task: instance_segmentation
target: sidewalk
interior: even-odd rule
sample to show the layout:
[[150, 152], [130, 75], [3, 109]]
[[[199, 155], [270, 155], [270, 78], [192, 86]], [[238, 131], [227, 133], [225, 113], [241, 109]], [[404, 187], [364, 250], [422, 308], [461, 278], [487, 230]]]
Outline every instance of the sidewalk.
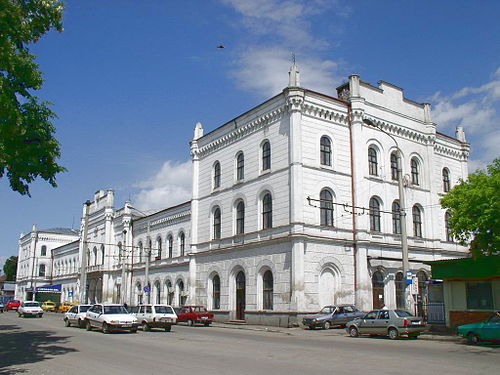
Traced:
[[[219, 328], [232, 329], [247, 330], [254, 331], [269, 332], [288, 335], [292, 336], [311, 335], [317, 334], [319, 336], [346, 336], [348, 335], [345, 329], [341, 328], [334, 328], [327, 331], [325, 330], [311, 330], [300, 327], [287, 328], [271, 326], [258, 325], [254, 325], [243, 323], [238, 323], [238, 324], [226, 322], [213, 322], [212, 325]], [[443, 341], [452, 342], [461, 342], [462, 338], [458, 336], [445, 333], [431, 333], [427, 332], [420, 335], [418, 339], [423, 340]]]

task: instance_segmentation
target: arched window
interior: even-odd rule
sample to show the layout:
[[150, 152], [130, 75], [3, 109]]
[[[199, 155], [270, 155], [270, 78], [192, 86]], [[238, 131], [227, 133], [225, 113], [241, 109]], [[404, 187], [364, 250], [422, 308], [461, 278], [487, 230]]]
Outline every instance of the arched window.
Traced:
[[155, 303], [160, 304], [161, 302], [161, 290], [160, 281], [156, 281], [155, 284], [155, 293], [156, 291], [155, 299]]
[[263, 143], [262, 148], [262, 169], [263, 171], [268, 170], [271, 168], [271, 147], [269, 141], [267, 141]]
[[392, 204], [392, 218], [393, 230], [393, 234], [401, 234], [401, 208], [398, 200], [394, 200]]
[[390, 156], [391, 175], [391, 179], [397, 181], [398, 179], [398, 157], [396, 152], [392, 152]]
[[120, 241], [118, 244], [118, 262], [122, 263], [121, 262], [122, 258], [122, 244]]
[[264, 273], [263, 278], [263, 309], [266, 310], [272, 310], [273, 308], [273, 276], [271, 271], [269, 270], [268, 270]]
[[180, 256], [184, 256], [185, 254], [185, 235], [182, 231], [179, 236], [179, 244]]
[[378, 200], [374, 197], [372, 197], [369, 202], [370, 227], [370, 230], [374, 232], [380, 232], [381, 230], [381, 225], [380, 204]]
[[443, 187], [443, 191], [445, 192], [449, 192], [450, 190], [451, 185], [450, 184], [450, 173], [448, 169], [446, 168], [445, 167], [442, 171]]
[[184, 292], [184, 284], [182, 280], [179, 280], [177, 286], [178, 284], [179, 300], [179, 305], [185, 305], [186, 301], [187, 301], [187, 297]]
[[322, 136], [320, 142], [320, 163], [323, 165], [331, 166], [331, 142], [329, 138], [325, 136]]
[[170, 235], [169, 234], [168, 241], [168, 257], [171, 258], [173, 257], [173, 237]]
[[91, 254], [90, 249], [87, 249], [87, 257], [86, 262], [87, 260], [87, 266], [90, 266], [91, 256]]
[[221, 177], [221, 169], [219, 161], [214, 164], [213, 171], [213, 188], [215, 189], [220, 187]]
[[167, 304], [171, 305], [174, 303], [174, 299], [175, 293], [174, 289], [170, 280], [167, 280], [166, 283], [167, 300]]
[[380, 271], [375, 271], [372, 276], [372, 289], [373, 305], [373, 309], [380, 309], [385, 306], [384, 299], [384, 289], [385, 285], [383, 275]]
[[368, 150], [368, 154], [369, 174], [377, 177], [378, 173], [378, 167], [377, 152], [374, 147], [369, 147]]
[[331, 192], [327, 189], [323, 189], [320, 194], [320, 205], [321, 225], [326, 226], [333, 226], [333, 196]]
[[422, 216], [420, 208], [416, 205], [414, 205], [412, 209], [413, 221], [414, 236], [417, 237], [422, 237]]
[[418, 158], [413, 157], [411, 160], [411, 172], [412, 184], [417, 186], [420, 185], [419, 170], [419, 163], [417, 159]]
[[404, 294], [405, 286], [405, 282], [403, 273], [399, 272], [396, 275], [395, 279], [396, 299], [396, 305], [397, 309], [405, 309], [405, 298]]
[[104, 265], [105, 261], [105, 249], [104, 245], [101, 245], [101, 249], [100, 247], [101, 253], [101, 264]]
[[97, 265], [98, 263], [98, 252], [97, 247], [94, 247], [93, 250], [94, 265]]
[[153, 250], [152, 241], [150, 238], [147, 242], [146, 256], [147, 256], [150, 261], [153, 256]]
[[445, 227], [446, 237], [446, 241], [451, 242], [453, 242], [454, 241], [450, 225], [450, 221], [451, 215], [449, 211], [448, 210], [445, 214]]
[[262, 201], [262, 229], [267, 229], [272, 228], [272, 198], [270, 193], [266, 193], [263, 198]]
[[239, 201], [236, 207], [236, 234], [243, 234], [245, 229], [245, 205], [243, 201]]
[[220, 291], [221, 287], [220, 282], [220, 277], [217, 275], [215, 275], [212, 280], [212, 307], [215, 311], [216, 310], [220, 309]]
[[213, 212], [213, 239], [220, 239], [221, 237], [221, 213], [220, 208], [216, 207]]
[[[157, 258], [160, 259], [161, 259], [162, 253], [162, 241], [161, 237], [158, 237], [156, 241], [157, 253]], [[158, 303], [160, 303], [159, 301]]]
[[244, 179], [244, 156], [243, 152], [239, 152], [236, 159], [237, 176], [236, 176], [238, 181], [240, 181]]
[[41, 277], [45, 277], [46, 271], [46, 266], [43, 264], [42, 263], [39, 267], [39, 276]]
[[140, 263], [144, 260], [142, 259], [143, 257], [143, 244], [141, 240], [138, 245], [138, 249], [139, 253], [138, 255], [139, 259], [139, 263]]
[[46, 256], [47, 252], [47, 248], [44, 244], [41, 248], [41, 256]]

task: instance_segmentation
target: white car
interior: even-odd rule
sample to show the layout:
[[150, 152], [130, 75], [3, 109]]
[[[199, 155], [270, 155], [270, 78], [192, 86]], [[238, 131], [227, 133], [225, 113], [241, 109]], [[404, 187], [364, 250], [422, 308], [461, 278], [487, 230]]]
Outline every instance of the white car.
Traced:
[[177, 316], [175, 312], [172, 307], [168, 305], [154, 304], [149, 304], [145, 305], [141, 305], [137, 308], [137, 312], [133, 313], [136, 317], [142, 327], [143, 331], [149, 331], [153, 328], [163, 328], [166, 332], [171, 331], [171, 327], [177, 323]]
[[76, 305], [66, 312], [63, 319], [67, 328], [72, 324], [76, 325], [80, 328], [85, 328], [85, 322], [86, 314], [87, 310], [92, 306], [90, 305]]
[[128, 330], [133, 333], [137, 332], [139, 324], [138, 320], [134, 316], [130, 314], [124, 306], [119, 304], [95, 304], [88, 309], [86, 313], [85, 322], [86, 329], [89, 331], [95, 328], [101, 329], [103, 333], [108, 333], [112, 331], [124, 330]]
[[44, 312], [41, 307], [39, 303], [40, 302], [32, 301], [26, 301], [21, 303], [17, 311], [19, 316], [20, 317], [37, 316], [41, 318], [42, 317]]

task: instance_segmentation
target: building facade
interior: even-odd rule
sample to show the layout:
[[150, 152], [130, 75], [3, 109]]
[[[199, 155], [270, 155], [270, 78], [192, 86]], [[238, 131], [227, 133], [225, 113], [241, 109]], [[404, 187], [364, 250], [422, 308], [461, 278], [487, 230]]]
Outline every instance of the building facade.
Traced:
[[[336, 97], [301, 88], [297, 67], [292, 65], [288, 87], [283, 92], [207, 134], [200, 123], [196, 124], [191, 145], [193, 168], [192, 200], [147, 216], [133, 208], [129, 201], [119, 211], [113, 207], [113, 191], [97, 192], [82, 220], [79, 260], [83, 262], [89, 300], [119, 301], [135, 304], [147, 301], [176, 304], [205, 304], [220, 320], [234, 319], [263, 324], [288, 325], [298, 321], [300, 315], [333, 303], [353, 303], [366, 310], [384, 305], [395, 308], [404, 305], [401, 233], [403, 220], [408, 228], [409, 268], [422, 282], [410, 305], [425, 314], [425, 282], [429, 277], [428, 261], [466, 256], [467, 249], [452, 241], [447, 224], [447, 213], [440, 207], [439, 200], [460, 178], [466, 178], [469, 147], [462, 129], [457, 128], [456, 139], [439, 133], [432, 121], [430, 106], [404, 98], [402, 89], [383, 81], [376, 88], [353, 74], [347, 84], [338, 87]], [[398, 155], [404, 182], [404, 201], [400, 203], [398, 189]], [[67, 249], [53, 252], [58, 265], [71, 251]]]

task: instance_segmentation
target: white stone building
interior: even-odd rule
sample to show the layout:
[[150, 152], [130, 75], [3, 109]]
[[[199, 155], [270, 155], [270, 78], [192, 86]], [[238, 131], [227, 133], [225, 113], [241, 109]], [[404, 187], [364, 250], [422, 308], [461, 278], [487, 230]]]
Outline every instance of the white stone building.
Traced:
[[[299, 315], [332, 303], [356, 303], [362, 310], [385, 305], [395, 308], [402, 305], [402, 285], [401, 220], [405, 220], [408, 230], [409, 268], [423, 281], [429, 278], [429, 268], [424, 261], [466, 256], [467, 249], [453, 242], [446, 227], [446, 213], [440, 208], [439, 199], [461, 178], [466, 178], [469, 149], [463, 130], [459, 128], [455, 139], [438, 132], [431, 118], [430, 106], [405, 99], [402, 89], [383, 81], [376, 88], [352, 75], [347, 83], [337, 89], [337, 98], [300, 87], [298, 68], [291, 68], [289, 86], [281, 93], [205, 135], [201, 124], [196, 125], [191, 146], [193, 166], [192, 201], [146, 216], [126, 202], [123, 209], [114, 209], [113, 191], [98, 191], [89, 206], [88, 224], [82, 219], [82, 233], [87, 233], [86, 241], [80, 240], [79, 261], [86, 254], [87, 297], [91, 300], [120, 301], [135, 304], [149, 300], [177, 305], [185, 303], [206, 305], [221, 319], [244, 319], [248, 322], [287, 325], [297, 320]], [[399, 202], [396, 152], [401, 151], [405, 198], [403, 208]], [[55, 264], [65, 264], [70, 248], [53, 252]], [[416, 302], [420, 310], [425, 308], [425, 283], [421, 283]], [[63, 278], [53, 275], [53, 281]], [[148, 281], [151, 291], [146, 292]]]

